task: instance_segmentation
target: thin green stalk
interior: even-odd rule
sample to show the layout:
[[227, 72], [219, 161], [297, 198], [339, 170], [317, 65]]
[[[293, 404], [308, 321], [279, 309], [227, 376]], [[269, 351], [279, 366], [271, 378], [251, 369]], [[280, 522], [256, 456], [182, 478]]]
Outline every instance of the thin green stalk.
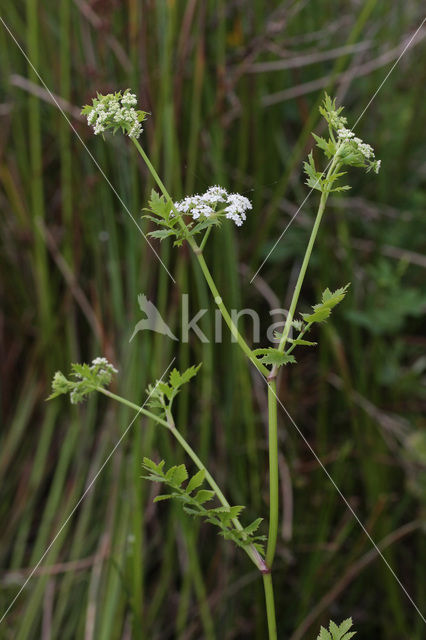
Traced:
[[167, 190], [155, 169], [144, 150], [135, 137], [131, 139], [133, 143], [142, 157], [148, 168], [151, 174], [157, 183], [157, 184], [168, 202], [173, 202]]
[[261, 363], [256, 358], [233, 322], [227, 309], [223, 302], [203, 255], [200, 249], [195, 244], [194, 252], [206, 280], [216, 303], [221, 312], [221, 313], [231, 332], [237, 341], [240, 347], [249, 359], [260, 372], [265, 376], [269, 376], [269, 370]]
[[265, 599], [267, 612], [268, 630], [268, 634], [269, 640], [277, 640], [277, 632], [276, 619], [274, 597], [273, 585], [272, 581], [272, 577], [270, 573], [263, 575], [263, 579], [265, 595]]
[[271, 380], [268, 384], [268, 427], [269, 449], [269, 480], [270, 502], [269, 529], [266, 557], [266, 564], [270, 569], [272, 566], [275, 553], [278, 529], [279, 490], [278, 471], [278, 448], [277, 425], [277, 407], [276, 380]]
[[144, 415], [165, 427], [168, 428], [167, 422], [155, 414], [154, 414], [140, 406], [120, 396], [115, 394], [107, 389], [101, 387], [97, 387], [97, 391], [127, 406], [132, 409], [137, 410], [137, 412]]
[[[308, 323], [302, 330], [297, 337], [299, 341], [300, 340], [301, 340], [306, 333], [309, 332], [310, 328], [311, 327], [313, 323]], [[295, 349], [296, 345], [294, 342], [287, 350], [286, 353], [289, 354]]]
[[208, 238], [211, 232], [212, 228], [211, 225], [207, 230], [200, 245], [199, 246], [200, 251], [204, 251], [203, 250], [206, 244]]
[[[188, 454], [199, 469], [204, 471], [206, 480], [216, 494], [223, 507], [230, 508], [230, 504], [226, 499], [224, 495], [212, 476], [190, 445], [176, 428], [171, 414], [168, 414], [168, 421], [163, 420], [158, 416], [138, 405], [99, 386], [97, 390], [107, 396], [127, 406], [148, 417], [169, 430], [182, 447]], [[253, 545], [243, 548], [252, 561], [262, 573], [267, 572], [267, 568], [263, 559]], [[244, 529], [237, 518], [233, 518], [232, 521], [236, 529], [240, 531]]]
[[[329, 195], [329, 189], [322, 191], [320, 202], [315, 221], [307, 247], [295, 287], [292, 298], [289, 311], [286, 320], [283, 332], [277, 349], [280, 353], [284, 352], [285, 347], [292, 324], [302, 285], [304, 280], [311, 255], [325, 208], [326, 203]], [[338, 164], [338, 157], [336, 153], [327, 173], [326, 180], [331, 177]], [[273, 379], [277, 376], [278, 366], [274, 365], [269, 376], [269, 380]]]

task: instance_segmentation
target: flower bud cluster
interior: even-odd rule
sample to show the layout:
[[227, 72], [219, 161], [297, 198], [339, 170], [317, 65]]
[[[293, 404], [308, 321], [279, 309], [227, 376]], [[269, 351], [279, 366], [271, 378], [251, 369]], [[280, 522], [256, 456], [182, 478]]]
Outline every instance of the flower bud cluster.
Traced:
[[114, 132], [119, 128], [126, 132], [130, 138], [138, 138], [143, 130], [141, 124], [147, 114], [134, 108], [137, 103], [136, 95], [127, 90], [123, 94], [120, 92], [104, 95], [98, 94], [97, 98], [93, 100], [93, 105], [87, 105], [83, 108], [82, 113], [87, 116], [88, 125], [92, 126], [95, 134], [100, 134], [110, 129]]
[[90, 369], [98, 378], [101, 383], [105, 380], [108, 385], [111, 380], [113, 374], [117, 374], [118, 370], [104, 357], [98, 357], [93, 359], [91, 364]]
[[49, 399], [56, 397], [62, 394], [70, 393], [70, 399], [72, 404], [78, 404], [90, 393], [100, 387], [104, 387], [110, 384], [113, 375], [119, 372], [106, 358], [98, 357], [93, 360], [91, 365], [85, 364], [71, 364], [71, 375], [75, 380], [68, 380], [61, 371], [55, 373], [52, 383], [52, 393]]

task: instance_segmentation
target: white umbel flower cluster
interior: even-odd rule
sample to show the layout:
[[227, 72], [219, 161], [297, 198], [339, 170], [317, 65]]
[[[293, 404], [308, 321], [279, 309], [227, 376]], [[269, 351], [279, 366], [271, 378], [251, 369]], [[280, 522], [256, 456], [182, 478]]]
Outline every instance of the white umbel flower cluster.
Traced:
[[368, 144], [364, 142], [349, 129], [342, 127], [337, 130], [338, 140], [345, 144], [345, 149], [347, 148], [358, 154], [362, 157], [362, 162], [367, 161], [367, 170], [373, 169], [377, 174], [380, 170], [381, 160], [375, 160], [375, 156], [374, 149]]
[[236, 193], [228, 193], [226, 189], [216, 185], [211, 187], [202, 195], [197, 194], [192, 196], [187, 196], [183, 200], [174, 203], [174, 207], [181, 213], [191, 215], [194, 220], [208, 218], [222, 214], [228, 219], [232, 219], [237, 226], [241, 226], [246, 219], [246, 212], [252, 208], [252, 204], [246, 197]]
[[344, 127], [337, 131], [338, 139], [344, 141], [350, 141], [355, 144], [359, 152], [367, 159], [373, 159], [375, 154], [373, 148], [368, 144], [363, 142], [360, 138], [356, 137], [352, 131]]
[[225, 208], [226, 218], [233, 220], [237, 226], [241, 226], [243, 222], [246, 218], [245, 212], [253, 208], [249, 200], [245, 197], [237, 193], [232, 193], [228, 195], [227, 201], [227, 205]]
[[87, 116], [88, 125], [92, 126], [95, 134], [100, 134], [110, 129], [114, 132], [120, 128], [127, 133], [129, 137], [138, 138], [143, 131], [141, 123], [145, 118], [145, 113], [134, 108], [137, 103], [136, 95], [127, 90], [123, 94], [119, 92], [112, 94], [103, 95], [99, 94], [97, 98], [93, 100], [93, 105], [87, 105], [83, 108], [82, 113]]

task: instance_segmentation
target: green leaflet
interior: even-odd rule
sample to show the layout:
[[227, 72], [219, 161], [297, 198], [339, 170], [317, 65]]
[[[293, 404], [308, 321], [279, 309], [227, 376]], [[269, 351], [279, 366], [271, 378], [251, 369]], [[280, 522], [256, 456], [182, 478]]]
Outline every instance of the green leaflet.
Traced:
[[179, 372], [175, 367], [170, 373], [168, 382], [156, 380], [156, 383], [148, 386], [147, 391], [149, 398], [147, 402], [148, 406], [153, 409], [159, 409], [163, 412], [170, 410], [174, 399], [179, 392], [182, 386], [190, 381], [197, 373], [202, 364], [197, 365], [199, 366], [192, 366], [183, 372]]
[[[329, 307], [331, 309], [343, 300], [345, 296], [350, 285], [350, 282], [344, 286], [338, 289], [332, 293], [328, 288], [323, 292], [321, 305]], [[312, 308], [316, 309], [319, 305], [317, 305]]]
[[148, 202], [149, 206], [148, 210], [155, 214], [157, 217], [169, 224], [170, 214], [172, 210], [171, 203], [167, 201], [165, 197], [159, 194], [152, 188], [150, 196], [150, 200]]
[[159, 194], [152, 188], [148, 208], [142, 209], [150, 213], [143, 216], [156, 224], [160, 229], [152, 231], [147, 234], [151, 237], [162, 240], [171, 236], [175, 237], [175, 244], [180, 246], [187, 236], [187, 232], [179, 223], [179, 217], [173, 214], [173, 210], [172, 203], [165, 198], [165, 196]]
[[167, 472], [165, 478], [168, 483], [177, 488], [181, 486], [184, 481], [188, 479], [188, 474], [185, 465], [181, 464], [182, 465], [171, 467]]
[[323, 180], [323, 176], [322, 172], [316, 170], [315, 164], [312, 151], [308, 155], [308, 161], [304, 161], [304, 170], [307, 176], [306, 185], [314, 189], [318, 190], [322, 192], [325, 186], [325, 181]]
[[167, 237], [174, 236], [175, 232], [172, 230], [165, 229], [163, 230], [158, 230], [151, 232], [149, 232], [149, 236], [155, 238], [162, 240], [166, 238]]
[[351, 283], [347, 283], [344, 287], [340, 288], [333, 292], [332, 292], [327, 288], [322, 294], [321, 303], [317, 304], [312, 307], [314, 312], [310, 314], [301, 314], [304, 321], [309, 324], [314, 323], [320, 323], [325, 321], [331, 314], [331, 310], [344, 299], [344, 298]]
[[296, 363], [294, 356], [284, 353], [280, 353], [277, 349], [273, 348], [261, 348], [253, 351], [253, 354], [264, 364], [268, 364], [272, 365], [281, 366], [291, 363]]
[[175, 389], [177, 389], [188, 382], [196, 375], [198, 371], [201, 366], [201, 364], [197, 366], [192, 366], [187, 369], [181, 374], [176, 368], [172, 370], [169, 377], [170, 385]]
[[315, 346], [319, 343], [296, 338], [298, 339], [289, 339], [289, 341], [290, 343], [296, 346]]
[[336, 625], [333, 621], [330, 621], [329, 626], [329, 632], [322, 626], [316, 640], [349, 640], [357, 633], [354, 631], [349, 631], [353, 625], [352, 618], [348, 618], [341, 623], [340, 626]]
[[203, 484], [203, 483], [205, 479], [205, 473], [204, 469], [202, 469], [196, 473], [190, 480], [187, 486], [187, 492], [190, 493]]
[[[347, 185], [341, 186], [336, 186], [335, 183], [339, 178], [346, 174], [346, 172], [333, 173], [330, 175], [326, 175], [326, 172], [317, 171], [313, 157], [312, 150], [308, 155], [308, 161], [304, 161], [304, 170], [307, 176], [306, 185], [312, 188], [323, 192], [327, 191], [328, 193], [349, 190], [351, 187]], [[330, 148], [335, 148], [335, 143], [331, 141], [327, 142], [321, 138]]]
[[212, 490], [202, 489], [201, 489], [195, 494], [194, 499], [199, 505], [203, 505], [203, 504], [212, 500], [215, 494]]
[[335, 155], [336, 149], [336, 143], [332, 139], [327, 140], [319, 136], [312, 132], [312, 134], [317, 143], [317, 146], [324, 151], [325, 154], [328, 159]]
[[301, 314], [305, 322], [310, 323], [319, 323], [324, 322], [330, 315], [332, 311], [328, 308], [318, 308], [314, 313], [310, 314], [303, 313]]

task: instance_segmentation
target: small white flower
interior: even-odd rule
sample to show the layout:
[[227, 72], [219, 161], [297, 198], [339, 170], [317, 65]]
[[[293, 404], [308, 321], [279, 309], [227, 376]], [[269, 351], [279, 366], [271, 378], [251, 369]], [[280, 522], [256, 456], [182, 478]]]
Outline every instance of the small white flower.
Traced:
[[143, 130], [140, 124], [139, 123], [135, 123], [131, 128], [128, 135], [131, 137], [138, 138], [142, 132]]
[[350, 139], [354, 137], [354, 133], [350, 130], [344, 127], [343, 127], [337, 130], [338, 139], [342, 140], [346, 140]]
[[129, 92], [126, 92], [123, 96], [122, 101], [121, 99], [122, 104], [130, 106], [133, 106], [137, 104], [137, 100], [136, 95]]
[[369, 144], [360, 142], [358, 145], [358, 149], [366, 159], [374, 158], [374, 151], [372, 147]]
[[101, 124], [96, 124], [94, 128], [94, 132], [96, 135], [105, 131], [105, 127]]
[[96, 118], [96, 111], [94, 108], [89, 114], [87, 118], [89, 125], [92, 125], [93, 122]]
[[100, 367], [100, 371], [106, 371], [116, 373], [118, 373], [118, 370], [104, 357], [98, 357], [94, 359], [93, 358], [91, 369], [95, 369], [96, 367]]
[[228, 192], [223, 188], [217, 185], [208, 188], [203, 197], [207, 202], [211, 203], [224, 202], [227, 196], [228, 196]]
[[204, 217], [208, 218], [209, 217], [215, 213], [215, 210], [210, 206], [204, 202], [201, 202], [192, 208], [192, 215], [194, 219], [198, 219], [200, 217]]
[[195, 202], [195, 198], [199, 197], [200, 196], [195, 196], [189, 197], [190, 196], [183, 198], [183, 200], [179, 202], [175, 202], [174, 205], [175, 209], [182, 213], [188, 213], [191, 208], [194, 204]]

